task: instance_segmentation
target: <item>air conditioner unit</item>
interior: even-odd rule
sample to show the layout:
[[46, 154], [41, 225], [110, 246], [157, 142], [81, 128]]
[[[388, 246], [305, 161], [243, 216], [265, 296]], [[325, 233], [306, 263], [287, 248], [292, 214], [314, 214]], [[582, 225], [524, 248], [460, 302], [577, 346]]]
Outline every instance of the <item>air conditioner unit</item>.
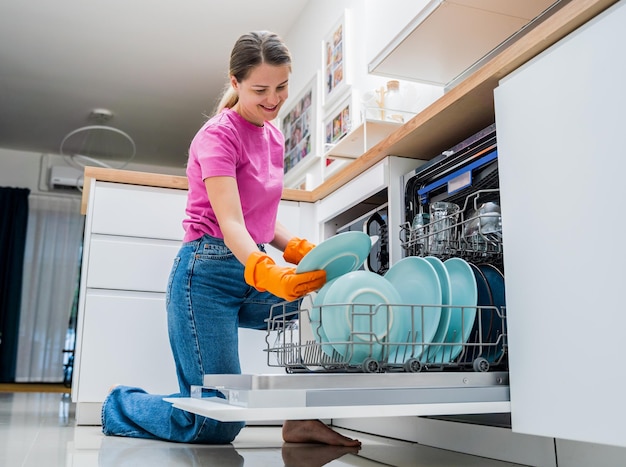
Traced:
[[50, 168], [49, 179], [49, 185], [50, 189], [54, 189], [77, 190], [82, 188], [84, 175], [82, 171], [69, 166], [53, 166]]

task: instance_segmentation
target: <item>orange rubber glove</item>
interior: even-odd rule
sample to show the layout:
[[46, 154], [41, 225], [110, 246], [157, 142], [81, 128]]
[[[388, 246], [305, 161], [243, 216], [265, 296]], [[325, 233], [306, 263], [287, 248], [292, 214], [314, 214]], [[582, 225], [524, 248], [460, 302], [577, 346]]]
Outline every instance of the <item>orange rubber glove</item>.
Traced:
[[307, 253], [315, 247], [315, 245], [304, 239], [301, 239], [297, 237], [292, 237], [294, 238], [290, 239], [284, 250], [283, 257], [287, 262], [297, 265]]
[[296, 274], [295, 268], [279, 266], [275, 264], [274, 260], [266, 254], [259, 251], [251, 254], [248, 258], [245, 265], [244, 276], [246, 283], [254, 287], [259, 291], [268, 291], [277, 296], [289, 301], [295, 300], [305, 295], [322, 287], [326, 281], [326, 272], [322, 270]]

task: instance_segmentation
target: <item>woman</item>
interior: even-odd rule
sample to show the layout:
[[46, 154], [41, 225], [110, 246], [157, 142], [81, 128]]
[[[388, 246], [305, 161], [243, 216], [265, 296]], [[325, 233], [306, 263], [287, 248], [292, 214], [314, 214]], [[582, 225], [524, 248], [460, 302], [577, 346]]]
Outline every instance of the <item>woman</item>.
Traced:
[[[183, 243], [172, 269], [166, 294], [169, 334], [178, 376], [181, 397], [189, 397], [191, 385], [201, 385], [205, 374], [241, 374], [238, 352], [238, 326], [264, 330], [271, 306], [285, 300], [294, 300], [322, 286], [326, 279], [324, 271], [296, 274], [294, 268], [278, 266], [265, 252], [263, 245], [269, 243], [281, 250], [286, 261], [295, 264], [315, 245], [293, 236], [276, 219], [282, 191], [284, 137], [270, 121], [275, 118], [288, 95], [288, 80], [292, 65], [289, 51], [277, 35], [267, 32], [254, 32], [240, 37], [232, 50], [230, 64], [230, 86], [219, 104], [217, 113], [198, 132], [190, 146], [187, 174], [189, 185]], [[220, 422], [174, 408], [159, 395], [151, 395], [138, 388], [115, 386], [103, 404], [102, 418], [104, 434], [194, 443], [230, 443], [245, 424], [239, 422]], [[318, 420], [284, 422], [283, 437], [286, 442], [316, 442], [344, 446], [359, 446], [359, 442], [338, 434]]]

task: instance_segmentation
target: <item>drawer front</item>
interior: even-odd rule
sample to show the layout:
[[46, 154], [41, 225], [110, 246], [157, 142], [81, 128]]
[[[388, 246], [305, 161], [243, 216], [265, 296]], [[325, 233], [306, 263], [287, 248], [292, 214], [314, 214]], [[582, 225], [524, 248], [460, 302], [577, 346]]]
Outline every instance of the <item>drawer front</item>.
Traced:
[[97, 181], [95, 187], [92, 224], [91, 229], [92, 233], [177, 240], [182, 240], [184, 233], [182, 226], [182, 221], [185, 216], [187, 190], [139, 186]]
[[90, 244], [86, 283], [88, 288], [110, 289], [157, 292], [165, 292], [171, 267], [182, 242], [173, 241], [109, 236], [93, 235]]
[[170, 394], [177, 392], [178, 388], [175, 366], [169, 343], [167, 328], [167, 320], [164, 294], [100, 290], [89, 290], [86, 295], [84, 320], [80, 340], [79, 368], [77, 368], [77, 402], [102, 402], [112, 384], [120, 384], [140, 387], [151, 393]]

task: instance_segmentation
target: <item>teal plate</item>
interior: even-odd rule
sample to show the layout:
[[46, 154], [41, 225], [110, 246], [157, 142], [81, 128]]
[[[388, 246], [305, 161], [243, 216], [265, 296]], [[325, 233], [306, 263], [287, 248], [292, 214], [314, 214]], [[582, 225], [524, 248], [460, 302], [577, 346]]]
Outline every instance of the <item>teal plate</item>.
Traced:
[[477, 286], [475, 276], [468, 262], [460, 258], [451, 258], [443, 262], [450, 277], [451, 302], [450, 321], [443, 344], [431, 361], [438, 363], [447, 363], [452, 362], [458, 357], [469, 337], [476, 317], [477, 295]]
[[321, 315], [322, 326], [329, 341], [338, 353], [354, 364], [362, 363], [368, 357], [379, 360], [382, 352], [383, 342], [398, 342], [403, 328], [393, 325], [396, 318], [396, 307], [390, 306], [401, 303], [401, 298], [392, 284], [382, 276], [368, 271], [353, 271], [336, 279], [325, 293]]
[[427, 256], [423, 259], [428, 261], [434, 268], [438, 276], [442, 295], [442, 308], [439, 323], [435, 335], [433, 336], [431, 345], [427, 348], [427, 355], [422, 359], [429, 362], [438, 353], [441, 348], [437, 343], [441, 343], [445, 341], [446, 336], [451, 317], [451, 310], [449, 306], [452, 302], [450, 284], [450, 278], [447, 270], [444, 264], [439, 258], [431, 256]]
[[411, 305], [399, 307], [393, 326], [399, 328], [398, 332], [402, 337], [400, 342], [419, 343], [419, 345], [407, 346], [390, 346], [388, 359], [389, 363], [403, 363], [410, 358], [420, 358], [431, 342], [437, 331], [441, 316], [442, 292], [439, 278], [434, 266], [428, 261], [420, 257], [411, 256], [400, 260], [390, 268], [384, 276], [395, 288], [400, 296], [402, 305]]
[[296, 268], [296, 273], [310, 272], [316, 270], [326, 270], [326, 280], [329, 281], [350, 272], [355, 271], [361, 267], [371, 251], [372, 245], [372, 241], [368, 235], [363, 232], [357, 231], [350, 231], [335, 235], [317, 245], [304, 256]]

